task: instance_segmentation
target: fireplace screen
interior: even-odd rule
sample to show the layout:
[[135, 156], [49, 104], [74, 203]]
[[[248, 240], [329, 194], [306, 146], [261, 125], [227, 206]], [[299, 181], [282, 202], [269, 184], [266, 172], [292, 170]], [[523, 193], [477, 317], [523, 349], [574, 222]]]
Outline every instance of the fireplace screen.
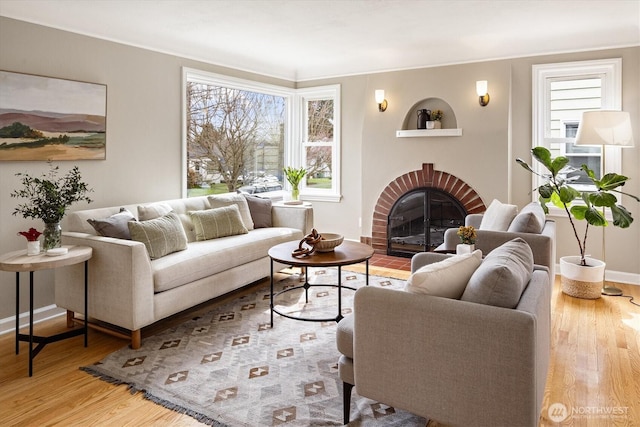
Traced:
[[388, 219], [388, 243], [387, 254], [392, 255], [410, 257], [415, 253], [434, 250], [444, 242], [444, 231], [449, 228], [457, 228], [464, 224], [466, 212], [461, 203], [449, 194], [440, 190], [428, 188], [420, 188], [407, 193], [395, 202]]

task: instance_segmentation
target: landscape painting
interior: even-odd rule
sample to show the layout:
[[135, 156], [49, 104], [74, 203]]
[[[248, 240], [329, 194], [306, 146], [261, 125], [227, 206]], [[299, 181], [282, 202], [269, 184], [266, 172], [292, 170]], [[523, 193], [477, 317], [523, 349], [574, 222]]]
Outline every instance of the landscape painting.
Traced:
[[106, 85], [73, 81], [4, 71], [0, 71], [0, 161], [30, 161], [39, 160], [48, 161], [71, 160], [104, 160], [106, 156]]

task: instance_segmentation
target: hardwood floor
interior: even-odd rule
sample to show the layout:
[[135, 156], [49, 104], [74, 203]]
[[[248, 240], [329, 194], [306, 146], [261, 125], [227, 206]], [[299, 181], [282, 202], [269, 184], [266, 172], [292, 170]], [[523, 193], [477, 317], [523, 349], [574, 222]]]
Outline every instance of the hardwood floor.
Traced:
[[[593, 301], [575, 299], [562, 294], [557, 279], [552, 296], [552, 336], [551, 361], [541, 417], [540, 426], [631, 426], [640, 423], [640, 307], [630, 304], [628, 298], [608, 297]], [[81, 371], [77, 367], [91, 364], [127, 344], [123, 340], [91, 330], [88, 349], [83, 347], [82, 336], [49, 345], [34, 359], [34, 375], [29, 379], [26, 343], [21, 343], [20, 354], [15, 356], [14, 334], [0, 335], [0, 426], [64, 425], [69, 426], [107, 425], [112, 426], [133, 425], [137, 426], [160, 425], [191, 426], [202, 425], [191, 417], [169, 410], [144, 399], [141, 393], [131, 395], [125, 385], [114, 385], [97, 379]], [[143, 330], [143, 338], [191, 318], [194, 314], [238, 296], [236, 293], [214, 303], [200, 306]], [[65, 330], [66, 322], [64, 316], [36, 325], [36, 333], [47, 335]], [[548, 408], [555, 403], [565, 405], [570, 417], [558, 424], [549, 417]], [[640, 286], [619, 285], [626, 295], [632, 295], [640, 303]], [[385, 274], [390, 270], [373, 266], [370, 274]], [[398, 277], [408, 277], [407, 271], [394, 271]], [[267, 281], [254, 285], [251, 289], [266, 285]]]

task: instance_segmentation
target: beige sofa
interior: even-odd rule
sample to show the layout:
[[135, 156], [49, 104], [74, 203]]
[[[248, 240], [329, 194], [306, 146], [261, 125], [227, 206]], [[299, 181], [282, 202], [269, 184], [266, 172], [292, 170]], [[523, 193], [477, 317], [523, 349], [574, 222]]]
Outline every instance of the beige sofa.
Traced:
[[[370, 286], [357, 289], [354, 300], [354, 314], [345, 317], [338, 325], [337, 346], [341, 354], [339, 361], [339, 374], [344, 386], [344, 424], [349, 423], [352, 391], [354, 384], [358, 395], [452, 426], [538, 426], [549, 363], [550, 341], [550, 306], [551, 290], [547, 269], [531, 265], [533, 269], [524, 291], [511, 296], [517, 305], [513, 308], [469, 301], [467, 293], [473, 279], [469, 281], [461, 300]], [[421, 253], [414, 256], [412, 267], [413, 273], [424, 265], [443, 260], [451, 255]], [[496, 284], [508, 293], [515, 281], [493, 280], [492, 276], [485, 276], [491, 289]], [[486, 257], [471, 278], [487, 274], [481, 268], [492, 260]]]
[[[196, 230], [188, 212], [210, 209], [208, 197], [196, 197], [147, 204], [143, 209], [153, 209], [158, 206], [169, 206], [180, 219], [188, 242], [185, 249], [151, 260], [144, 243], [127, 239], [99, 236], [87, 220], [111, 217], [124, 207], [136, 217], [141, 205], [120, 206], [79, 211], [68, 214], [63, 227], [63, 244], [89, 246], [93, 248], [93, 256], [89, 263], [89, 318], [95, 320], [94, 327], [105, 328], [109, 332], [119, 329], [125, 329], [120, 335], [131, 337], [133, 349], [140, 346], [140, 329], [157, 321], [268, 276], [270, 272], [268, 248], [280, 243], [300, 239], [313, 228], [313, 209], [308, 206], [288, 206], [274, 204], [271, 208], [271, 226], [251, 230], [247, 233], [200, 241], [196, 241]], [[55, 271], [55, 300], [57, 305], [68, 310], [68, 323], [73, 323], [74, 312], [83, 313], [83, 268], [69, 268]]]

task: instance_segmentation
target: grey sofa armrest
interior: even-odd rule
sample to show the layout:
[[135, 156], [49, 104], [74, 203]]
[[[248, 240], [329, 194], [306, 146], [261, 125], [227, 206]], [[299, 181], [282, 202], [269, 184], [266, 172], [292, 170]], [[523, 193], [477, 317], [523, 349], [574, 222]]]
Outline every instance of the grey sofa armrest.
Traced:
[[536, 271], [516, 309], [508, 309], [373, 287], [360, 288], [355, 294], [354, 319], [354, 382], [359, 395], [447, 424], [458, 425], [504, 425], [537, 426], [545, 384], [549, 357], [550, 293], [548, 277], [544, 272]]

